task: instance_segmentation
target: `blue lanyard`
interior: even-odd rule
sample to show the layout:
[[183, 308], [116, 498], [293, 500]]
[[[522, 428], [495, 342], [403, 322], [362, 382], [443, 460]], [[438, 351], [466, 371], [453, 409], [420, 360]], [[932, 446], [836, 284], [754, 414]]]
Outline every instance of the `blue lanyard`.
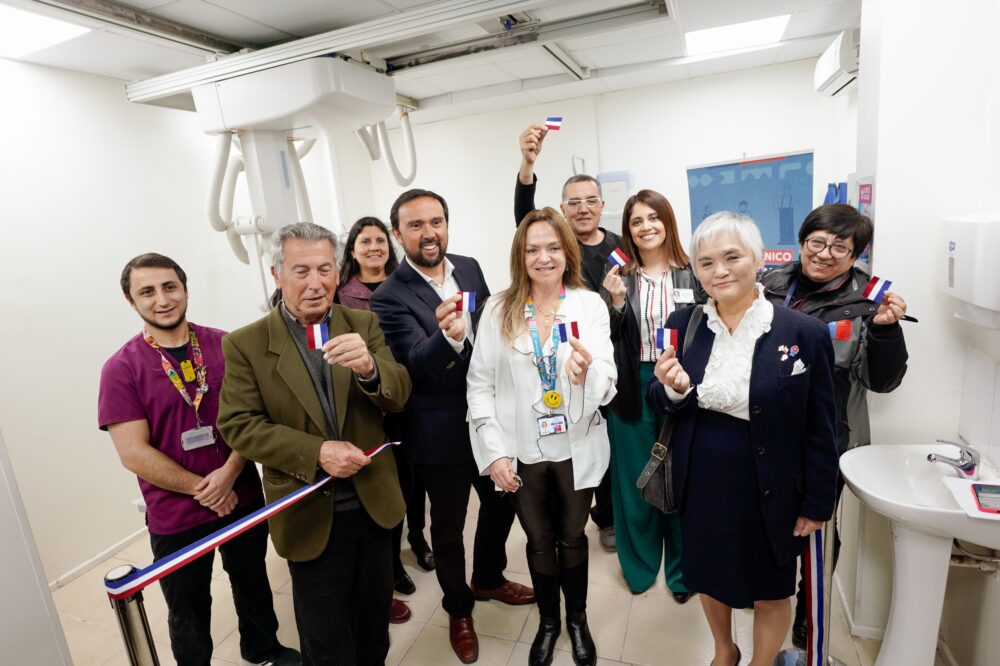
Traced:
[[786, 296], [783, 305], [788, 308], [793, 297], [797, 284], [797, 280], [793, 280], [792, 284], [790, 286]]
[[[534, 362], [544, 391], [555, 390], [557, 378], [557, 355], [560, 339], [558, 335], [554, 335], [550, 328], [550, 338], [552, 342], [552, 351], [548, 356], [544, 355], [542, 344], [536, 320], [534, 307], [530, 297], [526, 304], [529, 311], [528, 327], [534, 350]], [[559, 301], [560, 305], [565, 299], [565, 286], [560, 291]], [[556, 325], [553, 319], [552, 330]]]

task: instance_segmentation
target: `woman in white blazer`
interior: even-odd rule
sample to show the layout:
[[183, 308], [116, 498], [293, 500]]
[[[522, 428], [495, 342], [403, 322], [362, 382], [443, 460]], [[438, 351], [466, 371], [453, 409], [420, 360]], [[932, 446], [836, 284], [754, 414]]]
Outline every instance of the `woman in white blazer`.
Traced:
[[576, 664], [595, 664], [598, 656], [585, 619], [588, 570], [586, 526], [593, 493], [609, 465], [610, 451], [606, 423], [598, 408], [614, 398], [617, 373], [610, 336], [608, 311], [600, 297], [584, 287], [580, 277], [580, 249], [567, 223], [553, 208], [529, 213], [515, 233], [510, 258], [511, 287], [488, 300], [479, 328], [468, 374], [469, 421], [473, 450], [481, 474], [489, 474], [499, 489], [512, 493], [513, 504], [527, 536], [527, 558], [540, 614], [540, 625], [529, 654], [529, 664], [550, 664], [560, 629], [560, 587], [565, 597], [567, 625]]

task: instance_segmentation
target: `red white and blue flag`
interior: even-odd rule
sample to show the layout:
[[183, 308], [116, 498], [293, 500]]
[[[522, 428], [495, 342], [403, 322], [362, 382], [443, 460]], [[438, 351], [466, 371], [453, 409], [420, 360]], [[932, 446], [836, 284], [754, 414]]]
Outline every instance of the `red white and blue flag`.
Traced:
[[664, 350], [667, 344], [677, 350], [678, 334], [677, 329], [657, 328], [656, 331], [656, 348], [659, 350]]
[[866, 287], [863, 292], [864, 297], [876, 303], [881, 303], [885, 295], [891, 286], [891, 281], [881, 278], [877, 276], [873, 276]]
[[456, 305], [456, 311], [461, 311], [474, 312], [476, 308], [476, 292], [464, 292], [459, 292], [460, 298]]
[[608, 257], [608, 259], [611, 263], [620, 268], [625, 266], [629, 260], [621, 248], [616, 248]]
[[560, 342], [568, 342], [568, 337], [570, 333], [575, 338], [579, 339], [578, 322], [575, 321], [571, 322], [558, 324], [557, 330]]
[[832, 340], [836, 340], [849, 341], [851, 338], [852, 324], [852, 320], [838, 320], [833, 322], [828, 322], [828, 326]]
[[330, 340], [327, 323], [324, 322], [319, 324], [310, 325], [306, 327], [307, 345], [308, 349], [313, 350], [321, 349], [323, 345]]
[[550, 130], [559, 130], [561, 127], [563, 119], [562, 117], [547, 117], [545, 123], [546, 128]]

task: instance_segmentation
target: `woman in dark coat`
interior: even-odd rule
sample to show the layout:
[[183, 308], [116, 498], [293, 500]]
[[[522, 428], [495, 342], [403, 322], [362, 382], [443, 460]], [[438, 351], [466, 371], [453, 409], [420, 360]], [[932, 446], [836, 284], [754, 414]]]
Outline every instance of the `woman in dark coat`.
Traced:
[[649, 457], [650, 448], [657, 436], [664, 417], [649, 408], [644, 398], [644, 387], [651, 378], [657, 357], [656, 330], [666, 326], [667, 317], [679, 307], [704, 302], [705, 296], [692, 271], [689, 259], [679, 241], [676, 220], [671, 204], [661, 193], [646, 189], [627, 199], [622, 216], [622, 248], [629, 262], [625, 266], [612, 268], [605, 278], [601, 294], [609, 304], [611, 332], [618, 372], [617, 394], [608, 417], [612, 446], [611, 479], [618, 557], [626, 583], [633, 593], [641, 593], [652, 585], [663, 565], [667, 585], [676, 601], [684, 604], [691, 596], [681, 579], [681, 544], [680, 523], [677, 515], [665, 515], [641, 499], [635, 484]]
[[677, 330], [677, 340], [684, 340], [689, 325], [697, 326], [688, 347], [681, 355], [671, 346], [661, 355], [647, 389], [647, 399], [659, 411], [676, 419], [672, 441], [674, 490], [679, 499], [683, 545], [682, 568], [684, 584], [699, 596], [715, 641], [714, 666], [739, 664], [740, 649], [732, 643], [731, 608], [754, 608], [753, 666], [769, 666], [777, 655], [791, 623], [790, 598], [795, 592], [796, 561], [807, 536], [832, 516], [838, 471], [832, 374], [833, 354], [828, 328], [813, 318], [767, 302], [755, 277], [762, 266], [763, 245], [758, 228], [750, 218], [725, 211], [709, 217], [697, 227], [690, 243], [695, 273], [710, 297], [705, 307], [681, 309], [668, 318], [668, 327]]

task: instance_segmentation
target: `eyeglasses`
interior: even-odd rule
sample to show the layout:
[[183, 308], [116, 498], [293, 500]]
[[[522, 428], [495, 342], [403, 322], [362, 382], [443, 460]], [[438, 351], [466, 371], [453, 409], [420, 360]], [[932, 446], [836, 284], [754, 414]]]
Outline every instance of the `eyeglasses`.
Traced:
[[819, 238], [809, 238], [804, 243], [807, 249], [814, 254], [819, 254], [828, 248], [832, 257], [838, 259], [845, 259], [854, 252], [851, 248], [841, 243], [827, 243], [823, 240]]
[[600, 205], [603, 201], [598, 197], [590, 197], [585, 199], [572, 199], [562, 202], [564, 206], [570, 209], [575, 210], [585, 204], [589, 208], [593, 209]]

